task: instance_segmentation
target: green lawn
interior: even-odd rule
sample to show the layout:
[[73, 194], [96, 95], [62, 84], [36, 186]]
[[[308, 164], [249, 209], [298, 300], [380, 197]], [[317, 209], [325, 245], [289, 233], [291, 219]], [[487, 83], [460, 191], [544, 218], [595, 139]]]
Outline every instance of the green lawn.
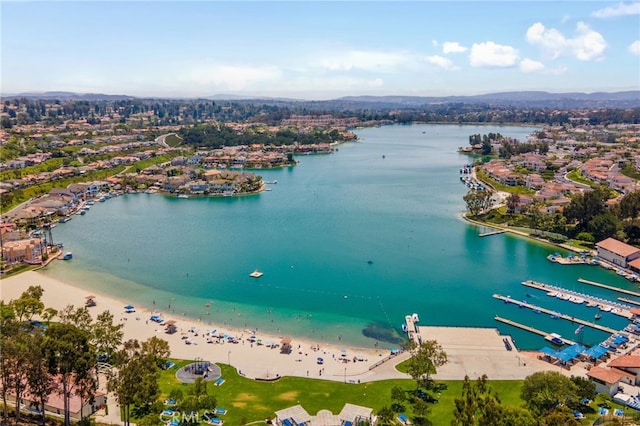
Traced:
[[[336, 414], [340, 412], [346, 402], [372, 408], [376, 414], [383, 406], [392, 406], [391, 389], [396, 386], [409, 391], [415, 389], [415, 381], [406, 379], [399, 379], [357, 384], [293, 377], [284, 377], [274, 382], [261, 382], [238, 375], [235, 368], [219, 364], [225, 381], [222, 386], [208, 385], [208, 392], [216, 397], [219, 407], [227, 409], [228, 413], [221, 417], [229, 425], [241, 425], [273, 417], [276, 411], [295, 405], [300, 404], [313, 416], [321, 409], [327, 409]], [[463, 381], [442, 381], [448, 388], [440, 393], [429, 392], [440, 401], [429, 405], [432, 410], [428, 417], [434, 425], [447, 425], [453, 418], [454, 397], [460, 397]], [[522, 381], [492, 381], [491, 386], [499, 395], [504, 405], [521, 405], [519, 395]], [[162, 372], [160, 383], [163, 401], [173, 388], [180, 388], [186, 395], [191, 385], [181, 385], [175, 378], [176, 368]], [[409, 400], [404, 403], [404, 412], [411, 419], [412, 409]], [[189, 361], [175, 361], [179, 368]]]
[[[391, 389], [396, 386], [409, 391], [415, 389], [415, 381], [407, 379], [399, 379], [357, 384], [293, 377], [284, 377], [274, 382], [263, 382], [239, 376], [235, 368], [219, 363], [225, 382], [220, 386], [208, 383], [208, 392], [216, 397], [218, 402], [217, 406], [228, 410], [227, 414], [220, 416], [229, 425], [242, 425], [274, 417], [275, 411], [299, 404], [303, 406], [309, 414], [314, 415], [321, 409], [327, 409], [336, 414], [340, 412], [346, 402], [372, 408], [375, 415], [383, 406], [392, 406]], [[439, 403], [429, 404], [431, 411], [427, 418], [435, 425], [449, 425], [453, 417], [454, 399], [461, 395], [463, 381], [459, 380], [435, 381], [447, 387], [441, 392], [429, 392], [438, 399]], [[522, 380], [499, 380], [488, 382], [504, 406], [522, 406], [523, 402], [520, 397], [520, 391], [523, 384]], [[176, 368], [161, 372], [160, 387], [163, 393], [160, 399], [164, 400], [173, 388], [179, 388], [186, 395], [192, 385], [183, 385], [175, 379]], [[600, 396], [581, 411], [587, 416], [581, 423], [585, 425], [591, 424], [597, 417], [598, 403], [609, 402], [611, 413], [616, 408], [624, 408]], [[403, 411], [410, 419], [413, 414], [410, 400], [403, 402]], [[192, 361], [175, 361], [178, 368]], [[625, 413], [630, 416], [636, 414], [634, 410], [626, 409]]]
[[182, 138], [181, 138], [176, 134], [169, 134], [165, 139], [165, 143], [171, 147], [175, 147], [181, 144], [182, 142]]

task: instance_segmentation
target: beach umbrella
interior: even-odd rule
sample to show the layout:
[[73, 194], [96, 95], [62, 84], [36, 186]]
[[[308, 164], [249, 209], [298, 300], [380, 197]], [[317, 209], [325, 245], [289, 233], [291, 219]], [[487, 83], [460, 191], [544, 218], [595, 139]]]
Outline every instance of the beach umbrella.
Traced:
[[134, 306], [130, 305], [126, 305], [125, 307], [124, 305], [124, 309], [129, 310], [134, 309]]
[[322, 357], [318, 357], [317, 360], [317, 364], [323, 364], [324, 361]]
[[88, 299], [93, 299], [97, 296], [91, 295], [89, 295], [84, 298]]
[[342, 349], [341, 352], [341, 356], [347, 356], [347, 351], [346, 349]]

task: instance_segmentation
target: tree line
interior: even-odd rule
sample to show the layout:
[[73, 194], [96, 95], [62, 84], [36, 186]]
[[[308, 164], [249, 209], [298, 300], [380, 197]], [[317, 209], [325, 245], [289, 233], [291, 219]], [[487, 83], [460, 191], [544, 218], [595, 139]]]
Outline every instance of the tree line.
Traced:
[[268, 146], [288, 146], [297, 143], [304, 145], [313, 144], [325, 144], [337, 142], [349, 138], [336, 129], [328, 130], [318, 129], [308, 132], [300, 133], [293, 129], [289, 128], [280, 129], [274, 132], [265, 130], [259, 131], [252, 129], [247, 129], [239, 132], [223, 124], [215, 125], [199, 125], [181, 128], [179, 132], [183, 144], [197, 147], [220, 148], [224, 146], [233, 146], [257, 144]]
[[[114, 324], [113, 314], [108, 311], [101, 312], [94, 321], [86, 306], [76, 307], [69, 305], [60, 311], [45, 306], [41, 299], [44, 292], [41, 286], [30, 286], [18, 299], [8, 302], [0, 301], [0, 384], [3, 406], [3, 424], [10, 424], [8, 399], [15, 401], [14, 424], [21, 424], [21, 407], [23, 399], [29, 401], [40, 414], [40, 425], [46, 425], [45, 405], [50, 395], [58, 394], [64, 402], [64, 426], [70, 425], [70, 400], [76, 396], [86, 403], [93, 404], [100, 378], [99, 359], [111, 362], [104, 371], [106, 375], [108, 389], [115, 393], [119, 405], [123, 408], [125, 421], [129, 422], [131, 406], [138, 407], [141, 413], [149, 411], [160, 395], [158, 381], [160, 369], [169, 355], [169, 346], [167, 342], [154, 336], [146, 341], [129, 340], [123, 343], [123, 324]], [[83, 417], [79, 424], [91, 424], [87, 417]], [[33, 319], [40, 318], [42, 323]]]
[[570, 203], [561, 212], [551, 213], [540, 212], [541, 204], [534, 202], [519, 212], [521, 197], [516, 193], [510, 194], [505, 201], [506, 207], [506, 218], [491, 211], [493, 191], [489, 189], [479, 190], [471, 190], [463, 198], [471, 215], [490, 220], [494, 218], [501, 223], [507, 222], [512, 225], [522, 226], [541, 231], [548, 232], [583, 241], [587, 243], [593, 243], [611, 237], [632, 245], [640, 245], [640, 192], [636, 191], [621, 197], [619, 203], [613, 204], [608, 204], [611, 193], [606, 187], [596, 187], [595, 189], [572, 195]]

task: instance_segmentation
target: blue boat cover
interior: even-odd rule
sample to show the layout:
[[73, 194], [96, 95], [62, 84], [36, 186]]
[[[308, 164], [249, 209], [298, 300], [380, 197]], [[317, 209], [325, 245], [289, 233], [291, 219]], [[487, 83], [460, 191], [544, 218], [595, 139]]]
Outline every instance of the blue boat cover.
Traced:
[[598, 359], [599, 359], [605, 355], [608, 351], [607, 349], [599, 345], [596, 345], [584, 351], [584, 355]]

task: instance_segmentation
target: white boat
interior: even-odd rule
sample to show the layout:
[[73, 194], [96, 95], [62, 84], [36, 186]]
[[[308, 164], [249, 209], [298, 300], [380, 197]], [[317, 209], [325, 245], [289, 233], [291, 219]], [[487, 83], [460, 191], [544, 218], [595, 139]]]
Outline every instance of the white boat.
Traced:
[[263, 274], [263, 272], [261, 272], [257, 269], [248, 275], [253, 278], [260, 278]]
[[72, 253], [73, 252], [67, 252], [63, 255], [62, 259], [65, 260], [71, 260], [73, 256]]
[[181, 198], [185, 199], [189, 198], [189, 195], [185, 194], [179, 194], [178, 193], [177, 198]]

